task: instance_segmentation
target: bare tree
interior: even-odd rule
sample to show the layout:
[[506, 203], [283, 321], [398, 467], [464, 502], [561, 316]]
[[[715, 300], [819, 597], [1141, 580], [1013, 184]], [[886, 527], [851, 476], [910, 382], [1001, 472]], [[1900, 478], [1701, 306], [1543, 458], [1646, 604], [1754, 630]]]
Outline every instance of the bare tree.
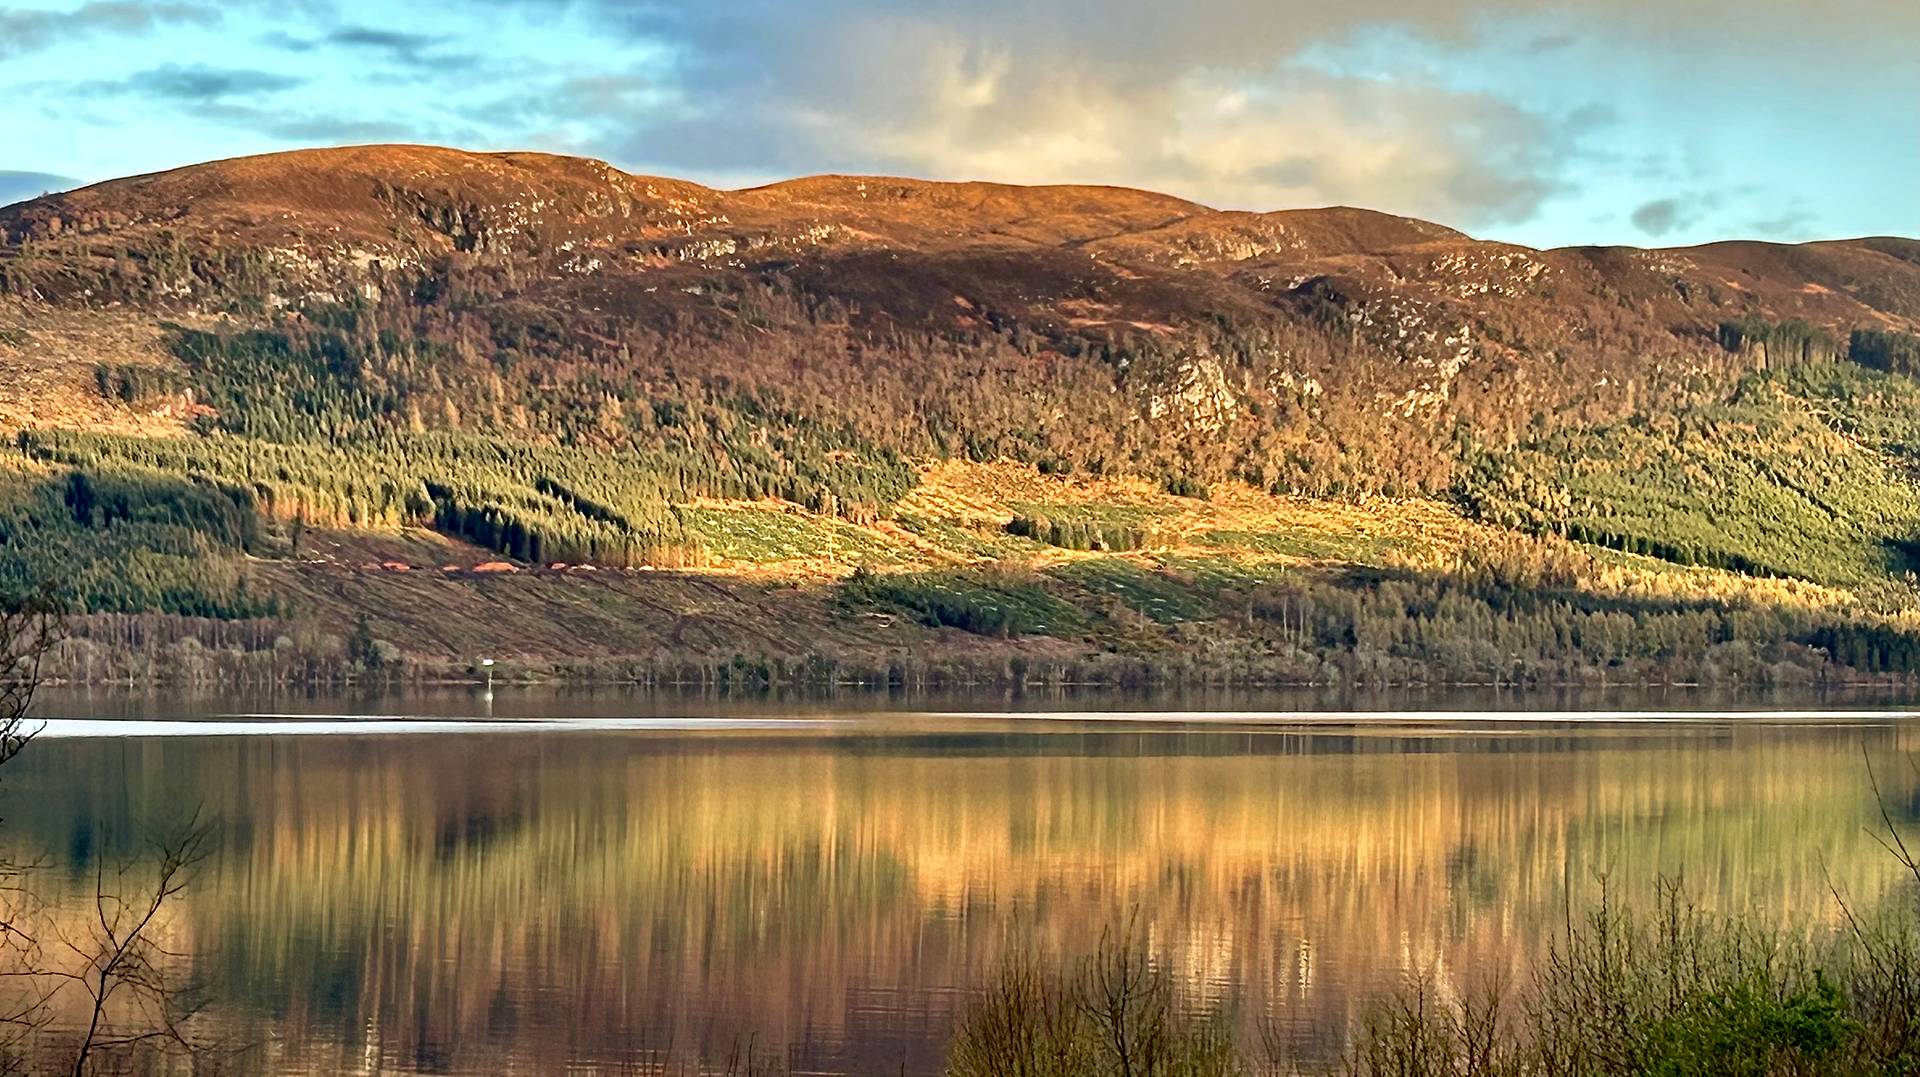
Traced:
[[[24, 879], [33, 866], [8, 855], [0, 855], [0, 956], [6, 980], [26, 985], [24, 990], [0, 1002], [0, 1073], [19, 1072], [25, 1050], [50, 1022], [50, 991], [44, 989], [39, 971], [40, 938], [34, 926], [40, 909]], [[31, 713], [38, 692], [45, 682], [47, 657], [65, 637], [65, 621], [58, 604], [45, 590], [33, 596], [0, 594], [0, 765], [14, 759], [32, 738]]]
[[[85, 993], [89, 1021], [73, 1052], [72, 1075], [82, 1077], [95, 1054], [144, 1049], [197, 1055], [203, 1049], [184, 1032], [184, 1023], [193, 1014], [169, 971], [170, 960], [179, 956], [165, 949], [155, 936], [162, 910], [185, 890], [205, 856], [209, 829], [195, 817], [170, 835], [150, 842], [151, 869], [133, 857], [121, 864], [111, 881], [103, 868], [97, 868], [91, 920], [76, 937], [60, 931], [58, 942], [76, 964], [59, 975]], [[150, 870], [151, 883], [140, 880]]]
[[46, 661], [53, 650], [65, 639], [67, 622], [61, 605], [47, 590], [28, 597], [0, 597], [0, 765], [17, 756], [34, 734], [28, 724], [35, 699], [46, 680]]
[[1137, 941], [1137, 911], [1118, 934], [1111, 929], [1104, 933], [1099, 948], [1086, 964], [1080, 1005], [1098, 1031], [1120, 1077], [1155, 1077], [1172, 1054], [1172, 1041], [1176, 1023], [1171, 979], [1165, 970], [1155, 964], [1145, 947]]
[[[80, 1077], [101, 1057], [144, 1051], [203, 1054], [182, 1027], [192, 1012], [170, 969], [174, 956], [159, 941], [165, 908], [185, 891], [206, 854], [211, 828], [195, 816], [182, 826], [150, 838], [145, 848], [111, 870], [97, 865], [91, 905], [76, 921], [69, 908], [64, 915], [31, 885], [33, 864], [0, 858], [0, 978], [25, 985], [19, 995], [0, 1002], [0, 1073], [16, 1072], [25, 1064], [40, 1072], [49, 1064], [54, 1017], [77, 991], [84, 1025], [67, 1038], [71, 1074]], [[49, 589], [25, 597], [0, 595], [0, 766], [17, 757], [38, 731], [32, 712], [48, 677], [48, 660], [68, 634], [65, 610]]]

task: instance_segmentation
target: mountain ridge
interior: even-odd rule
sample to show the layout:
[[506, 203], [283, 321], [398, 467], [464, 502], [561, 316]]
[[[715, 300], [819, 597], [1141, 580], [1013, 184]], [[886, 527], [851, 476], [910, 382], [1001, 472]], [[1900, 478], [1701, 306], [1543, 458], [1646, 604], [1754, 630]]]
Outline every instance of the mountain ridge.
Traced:
[[[1078, 185], [1037, 186], [822, 175], [727, 191], [662, 177], [630, 175], [598, 160], [519, 152], [479, 154], [433, 147], [377, 145], [242, 157], [97, 184], [0, 208], [0, 231], [12, 247], [76, 236], [138, 244], [146, 233], [198, 232], [247, 244], [364, 264], [375, 255], [432, 257], [488, 245], [533, 254], [591, 249], [608, 262], [655, 257], [751, 269], [777, 256], [887, 249], [925, 254], [1014, 250], [1084, 255], [1121, 270], [1205, 268], [1225, 277], [1351, 275], [1376, 288], [1461, 286], [1439, 262], [1503, 257], [1527, 262], [1537, 275], [1570, 278], [1573, 288], [1647, 291], [1714, 287], [1733, 293], [1713, 313], [1769, 304], [1777, 316], [1898, 325], [1920, 320], [1920, 242], [1885, 236], [1784, 246], [1742, 239], [1675, 249], [1604, 246], [1541, 250], [1475, 239], [1442, 225], [1348, 207], [1251, 212], [1217, 210], [1174, 197], [1121, 187]], [[1861, 278], [1899, 279], [1897, 289], [1859, 295]]]
[[[1697, 675], [1746, 638], [1737, 666], [1807, 676], [1806, 648], [1873, 672], [1920, 664], [1920, 600], [1898, 597], [1920, 564], [1920, 426], [1920, 243], [1891, 236], [1790, 246], [1738, 241], [1668, 251], [1602, 246], [1538, 251], [1364, 209], [1223, 211], [1131, 188], [986, 184], [825, 175], [727, 192], [565, 156], [374, 146], [240, 158], [98, 185], [0, 209], [0, 426], [15, 447], [0, 475], [0, 588], [59, 578], [95, 614], [261, 620], [316, 614], [339, 641], [357, 615], [429, 639], [438, 658], [487, 648], [503, 571], [524, 573], [512, 593], [545, 609], [539, 655], [565, 650], [565, 631], [611, 631], [572, 606], [588, 597], [671, 638], [624, 637], [615, 654], [712, 654], [765, 617], [871, 662], [963, 653], [993, 663], [1047, 635], [1046, 654], [1210, 665], [1230, 648], [1248, 677], [1508, 676], [1482, 642], [1485, 617], [1520, 618], [1528, 676]], [[699, 632], [672, 613], [718, 577], [734, 612]], [[579, 571], [695, 573], [672, 587], [635, 575], [601, 595]], [[1565, 650], [1588, 630], [1625, 650]], [[1334, 619], [1302, 637], [1300, 601]], [[430, 625], [401, 606], [432, 601], [444, 610]], [[875, 627], [903, 615], [928, 634]]]
[[[1920, 241], [1893, 235], [1839, 237], [1787, 243], [1748, 237], [1732, 237], [1679, 247], [1659, 247], [1612, 243], [1587, 243], [1538, 248], [1502, 241], [1482, 240], [1438, 223], [1347, 204], [1262, 210], [1222, 209], [1173, 195], [1116, 184], [1082, 183], [1025, 184], [978, 180], [941, 180], [887, 174], [814, 173], [737, 188], [721, 188], [661, 175], [629, 173], [599, 159], [538, 151], [470, 151], [428, 144], [374, 143], [360, 145], [281, 151], [219, 159], [123, 177], [117, 177], [0, 206], [0, 212], [21, 211], [40, 203], [83, 204], [90, 198], [147, 184], [233, 173], [282, 183], [311, 165], [355, 162], [381, 166], [388, 170], [430, 162], [470, 167], [494, 162], [586, 167], [630, 181], [719, 197], [764, 198], [825, 190], [851, 197], [907, 191], [952, 195], [977, 194], [976, 204], [991, 195], [1055, 195], [1102, 196], [1184, 212], [1167, 220], [1161, 228], [1194, 218], [1245, 220], [1354, 216], [1401, 223], [1426, 232], [1429, 238], [1483, 242], [1539, 253], [1609, 250], [1677, 254], [1725, 247], [1808, 248], [1892, 243], [1920, 246]], [[819, 204], [837, 209], [831, 198]]]

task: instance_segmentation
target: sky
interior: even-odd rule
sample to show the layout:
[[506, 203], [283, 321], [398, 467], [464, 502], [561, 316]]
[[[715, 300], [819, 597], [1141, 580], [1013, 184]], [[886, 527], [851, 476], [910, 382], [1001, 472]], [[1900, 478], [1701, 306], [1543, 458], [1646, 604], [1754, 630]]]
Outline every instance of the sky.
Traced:
[[938, 178], [1123, 184], [1167, 192], [1222, 208], [1262, 210], [1345, 204], [1422, 217], [1490, 238], [1541, 246], [1596, 243], [1672, 246], [1734, 237], [1788, 241], [1920, 231], [1920, 0], [1058, 0], [444, 0], [430, 5], [360, 0], [0, 0], [0, 203], [68, 186], [213, 159], [315, 145], [413, 141], [482, 150], [531, 149], [599, 157], [627, 170], [733, 187], [828, 171]]

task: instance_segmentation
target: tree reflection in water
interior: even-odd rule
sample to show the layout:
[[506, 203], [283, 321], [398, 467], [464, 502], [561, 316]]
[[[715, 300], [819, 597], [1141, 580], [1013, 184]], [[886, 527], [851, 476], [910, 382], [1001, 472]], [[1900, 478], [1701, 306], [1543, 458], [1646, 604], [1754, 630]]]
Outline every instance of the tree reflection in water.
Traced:
[[[247, 1063], [261, 1072], [546, 1072], [669, 1057], [723, 1061], [749, 1039], [810, 1069], [935, 1072], [961, 995], [1011, 944], [1085, 953], [1107, 925], [1135, 913], [1153, 956], [1203, 998], [1233, 998], [1242, 1021], [1276, 1019], [1310, 1049], [1334, 1050], [1357, 1007], [1412, 969], [1458, 979], [1518, 970], [1602, 872], [1624, 893], [1675, 872], [1706, 902], [1785, 918], [1832, 917], [1827, 874], [1865, 898], [1892, 880], [1892, 867], [1867, 830], [1877, 819], [1860, 760], [1920, 749], [1920, 726], [1884, 721], [1596, 726], [1378, 722], [1313, 729], [867, 718], [852, 728], [746, 733], [551, 733], [46, 740], [16, 766], [5, 795], [9, 837], [50, 851], [69, 899], [85, 900], [93, 863], [187, 797], [225, 821], [206, 869], [169, 926], [169, 937], [213, 992], [213, 1020], [232, 1038], [263, 1043]], [[1888, 799], [1911, 804], [1911, 782]]]

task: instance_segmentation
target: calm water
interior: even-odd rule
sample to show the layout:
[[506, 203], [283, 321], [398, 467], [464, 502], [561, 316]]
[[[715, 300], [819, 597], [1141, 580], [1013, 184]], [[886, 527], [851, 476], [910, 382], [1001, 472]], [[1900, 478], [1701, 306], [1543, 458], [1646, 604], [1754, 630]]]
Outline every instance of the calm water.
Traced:
[[[1271, 1019], [1307, 1048], [1332, 1051], [1356, 1008], [1412, 970], [1464, 981], [1517, 969], [1604, 872], [1626, 893], [1645, 894], [1658, 874], [1681, 874], [1704, 903], [1797, 922], [1834, 916], [1829, 879], [1865, 899], [1895, 878], [1867, 828], [1877, 821], [1863, 760], [1872, 757], [1897, 815], [1920, 815], [1920, 790], [1900, 756], [1920, 749], [1920, 721], [1886, 709], [1681, 717], [1648, 713], [1575, 716], [1518, 710], [1322, 715], [1186, 712], [951, 714], [776, 704], [732, 708], [598, 696], [512, 696], [489, 703], [462, 692], [369, 703], [55, 698], [56, 721], [0, 781], [7, 844], [46, 859], [37, 884], [67, 916], [85, 911], [96, 869], [136, 850], [144, 833], [197, 808], [220, 821], [212, 858], [164, 924], [170, 947], [209, 994], [203, 1027], [249, 1050], [240, 1068], [271, 1074], [626, 1072], [659, 1058], [722, 1060], [747, 1042], [814, 1072], [934, 1073], [962, 993], [1013, 943], [1073, 954], [1094, 945], [1102, 926], [1135, 914], [1155, 956], [1202, 995], [1230, 1000], [1248, 1024]], [[397, 716], [373, 722], [326, 719], [371, 711]]]

